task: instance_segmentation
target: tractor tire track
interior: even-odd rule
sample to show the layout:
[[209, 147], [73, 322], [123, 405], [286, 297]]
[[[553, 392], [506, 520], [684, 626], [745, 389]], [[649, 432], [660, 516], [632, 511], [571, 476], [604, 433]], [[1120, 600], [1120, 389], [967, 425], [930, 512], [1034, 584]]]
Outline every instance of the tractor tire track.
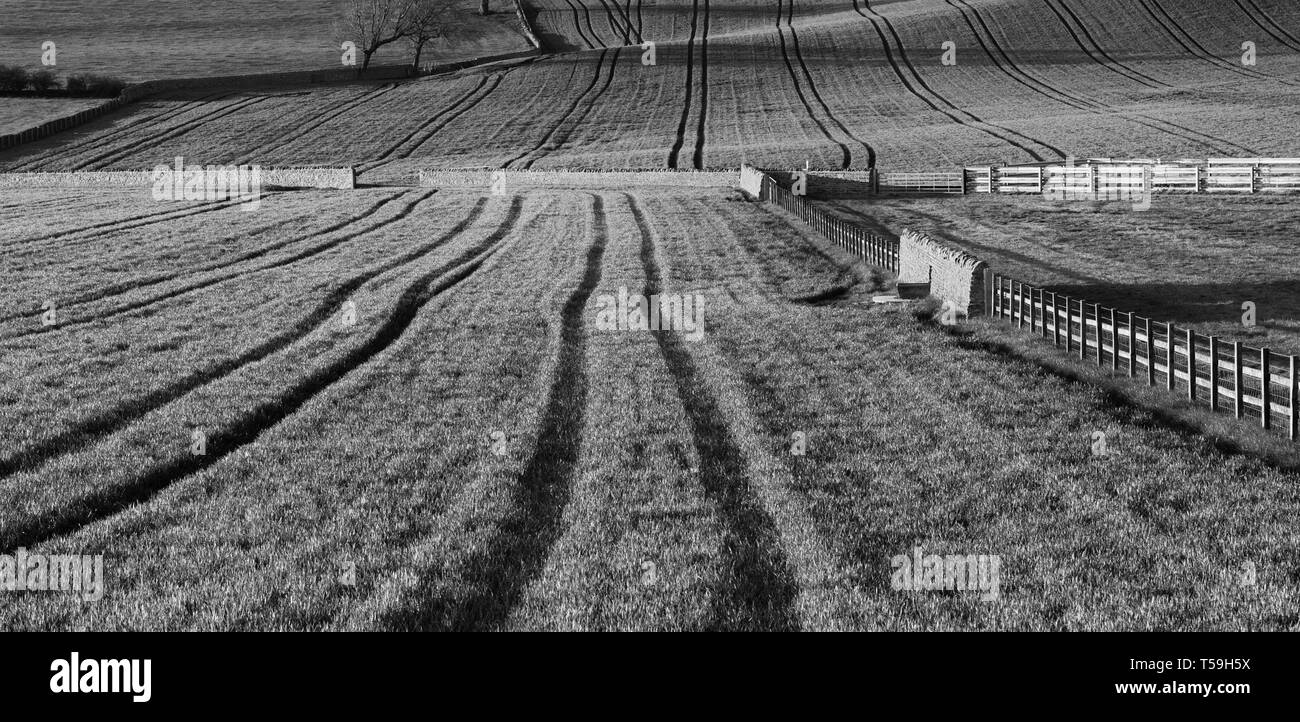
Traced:
[[573, 0], [564, 0], [570, 7], [572, 14], [573, 24], [582, 42], [586, 44], [589, 49], [597, 49], [597, 45], [585, 33], [582, 28], [579, 12]]
[[[18, 338], [80, 326], [102, 321], [241, 277], [293, 264], [330, 250], [370, 232], [378, 230], [408, 216], [425, 197], [410, 203], [393, 218], [369, 225], [330, 241], [306, 249], [284, 259], [189, 284], [148, 298], [125, 304], [85, 318], [60, 323], [53, 326], [32, 328], [3, 338]], [[62, 309], [104, 300], [187, 276], [216, 271], [264, 256], [283, 247], [319, 236], [325, 236], [351, 226], [358, 225], [365, 219], [378, 213], [384, 206], [397, 201], [402, 194], [397, 193], [377, 202], [355, 217], [320, 230], [262, 247], [226, 261], [199, 269], [188, 270], [131, 284], [121, 284], [108, 290], [84, 295], [57, 305]], [[16, 317], [37, 317], [44, 311], [37, 309]]]
[[175, 139], [201, 127], [208, 123], [268, 100], [270, 96], [259, 96], [233, 102], [209, 113], [153, 136], [117, 148], [93, 157], [74, 166], [73, 170], [83, 170], [92, 164], [116, 162], [130, 155], [140, 148], [153, 146], [164, 141]]
[[699, 0], [693, 0], [693, 5], [689, 38], [687, 44], [687, 57], [684, 106], [676, 133], [676, 139], [670, 151], [667, 164], [670, 169], [678, 169], [678, 158], [684, 144], [686, 129], [690, 114], [694, 92], [694, 47], [698, 29]]
[[[731, 431], [731, 424], [707, 386], [691, 354], [678, 332], [653, 332], [662, 357], [676, 385], [676, 391], [690, 423], [700, 459], [699, 477], [706, 495], [717, 508], [724, 528], [722, 548], [726, 550], [729, 586], [718, 590], [713, 605], [714, 628], [720, 630], [782, 631], [799, 629], [798, 617], [794, 609], [798, 592], [775, 523], [756, 496], [746, 470], [744, 456]], [[630, 194], [625, 198], [641, 236], [641, 259], [646, 277], [645, 298], [659, 296], [663, 290], [663, 273], [653, 232], [643, 210]]]
[[703, 20], [700, 49], [700, 79], [699, 86], [700, 100], [693, 157], [693, 165], [695, 170], [705, 170], [704, 151], [706, 140], [706, 128], [708, 113], [709, 90], [708, 77], [708, 40], [710, 24], [710, 0], [703, 0], [704, 15]]
[[[833, 113], [822, 97], [802, 55], [799, 39], [793, 24], [793, 17], [795, 0], [787, 0], [786, 25], [790, 34], [795, 57], [801, 69], [809, 91], [820, 106], [828, 121], [836, 125], [844, 136], [863, 147], [868, 152], [868, 168], [875, 168], [876, 154], [874, 149], [851, 132]], [[842, 168], [846, 170], [852, 167], [853, 157], [848, 145], [833, 138], [827, 133], [828, 139], [840, 146], [843, 153]], [[780, 33], [780, 23], [782, 0], [777, 1], [777, 28]], [[802, 93], [800, 97], [812, 118], [812, 111]], [[784, 37], [781, 37], [782, 54], [785, 54]], [[826, 128], [818, 121], [819, 126], [826, 134]], [[789, 59], [787, 54], [786, 62], [789, 67]]]
[[[546, 155], [545, 147], [570, 118], [582, 102], [599, 83], [608, 50], [601, 50], [597, 58], [595, 73], [590, 82], [565, 110], [557, 121], [533, 147], [502, 164], [502, 168], [507, 169], [522, 161], [520, 168], [529, 169], [535, 161]], [[584, 118], [596, 101], [608, 88], [612, 79], [615, 65], [617, 61], [619, 50], [615, 50], [613, 60], [609, 67], [609, 77], [603, 87], [591, 100], [582, 116]], [[567, 133], [562, 139], [552, 146], [558, 147], [569, 137]], [[568, 134], [572, 133], [572, 127]]]
[[571, 0], [580, 8], [587, 27], [587, 31], [594, 42], [593, 49], [596, 49], [596, 45], [600, 49], [607, 49], [608, 47], [599, 34], [594, 30], [590, 10], [583, 0]]
[[611, 10], [608, 0], [599, 0], [606, 16], [607, 24], [615, 39], [617, 40], [621, 38], [623, 46], [630, 44], [630, 35], [626, 27], [621, 24], [621, 14], [617, 8], [617, 3]]
[[1190, 54], [1218, 67], [1228, 70], [1240, 76], [1258, 80], [1269, 80], [1299, 88], [1300, 84], [1296, 83], [1238, 66], [1211, 53], [1178, 23], [1166, 10], [1159, 0], [1137, 0], [1146, 12], [1161, 28]]
[[[132, 229], [224, 209], [247, 201], [240, 199], [204, 204], [200, 207], [161, 211], [110, 221], [105, 221], [69, 231], [61, 231], [32, 238], [12, 242], [1, 246], [8, 252], [49, 241], [63, 241], [81, 234], [90, 233], [86, 237], [75, 239], [83, 242], [104, 236], [119, 231]], [[274, 194], [266, 193], [262, 195], [262, 199]]]
[[358, 165], [358, 171], [363, 172], [380, 165], [394, 154], [405, 144], [409, 142], [422, 131], [439, 120], [446, 114], [454, 110], [485, 86], [489, 80], [489, 76], [483, 75], [476, 86], [463, 94], [451, 103], [435, 113], [431, 117], [417, 125], [411, 132], [381, 153], [378, 157]]
[[[1242, 0], [1233, 0], [1251, 20], [1256, 25], [1284, 46], [1288, 47], [1294, 50], [1300, 50], [1300, 40], [1293, 36], [1282, 26], [1275, 21], [1253, 0], [1244, 0], [1253, 10], [1247, 8]], [[1266, 26], [1265, 21], [1273, 28]]]
[[[183, 477], [207, 467], [251, 441], [395, 342], [429, 301], [471, 275], [497, 248], [522, 211], [522, 199], [516, 199], [501, 226], [488, 239], [426, 274], [407, 287], [383, 326], [365, 343], [294, 384], [291, 388], [248, 412], [238, 423], [209, 435], [208, 456], [187, 456], [159, 465], [123, 487], [101, 490], [67, 505], [90, 510], [76, 515], [60, 509], [0, 530], [0, 549], [30, 546], [67, 533], [144, 500]], [[433, 240], [384, 265], [355, 276], [334, 290], [307, 316], [295, 323], [289, 330], [232, 359], [224, 360], [140, 399], [133, 400], [0, 462], [0, 478], [39, 467], [51, 460], [85, 448], [202, 386], [208, 385], [283, 350], [328, 322], [350, 295], [371, 280], [398, 267], [409, 264], [440, 247], [470, 226], [482, 213], [488, 200], [482, 199], [455, 227]]]
[[1132, 117], [1125, 117], [1120, 109], [1101, 101], [1073, 94], [1047, 83], [1020, 67], [1001, 44], [980, 11], [965, 0], [946, 0], [948, 4], [959, 12], [981, 47], [1000, 72], [1038, 95], [1081, 111], [1104, 117], [1116, 116], [1159, 132], [1177, 137], [1195, 144], [1209, 147], [1216, 153], [1230, 155], [1236, 153], [1255, 155], [1254, 150], [1225, 139], [1212, 136], [1138, 112], [1131, 112]]
[[273, 149], [288, 141], [299, 138], [340, 116], [398, 88], [398, 83], [388, 83], [344, 103], [332, 111], [313, 117], [266, 141], [251, 149], [231, 162], [236, 165], [247, 163], [265, 149]]
[[10, 167], [8, 172], [24, 172], [70, 154], [77, 154], [102, 147], [113, 142], [124, 134], [156, 127], [217, 99], [227, 97], [233, 94], [228, 92], [211, 93], [193, 101], [187, 102], [176, 108], [165, 109], [142, 119], [137, 123], [131, 123], [106, 133], [61, 145], [35, 157]]
[[[1170, 84], [1160, 81], [1112, 57], [1096, 39], [1088, 27], [1066, 2], [1066, 0], [1044, 0], [1045, 4], [1053, 11], [1079, 47], [1093, 60], [1110, 70], [1130, 80], [1152, 89], [1171, 88]], [[1082, 42], [1085, 37], [1095, 50], [1091, 50]], [[1078, 27], [1078, 33], [1067, 18], [1067, 14]]]
[[[482, 102], [499, 86], [504, 76], [513, 69], [493, 74], [490, 79], [485, 76], [478, 86], [424, 123], [404, 139], [384, 153], [377, 159], [358, 166], [358, 172], [368, 172], [391, 164], [397, 160], [408, 158], [450, 123]], [[398, 150], [400, 146], [414, 139], [414, 143], [404, 150]], [[480, 88], [484, 91], [462, 105], [462, 101], [477, 93]], [[423, 131], [424, 135], [416, 141], [414, 137]], [[425, 131], [431, 125], [440, 120], [437, 125]]]
[[580, 455], [589, 381], [586, 371], [586, 333], [583, 316], [588, 299], [599, 283], [609, 234], [602, 198], [593, 194], [593, 241], [587, 252], [583, 277], [563, 307], [558, 351], [547, 394], [547, 399], [534, 451], [511, 496], [511, 507], [516, 512], [496, 530], [486, 548], [463, 566], [471, 593], [457, 598], [437, 597], [418, 611], [418, 629], [487, 630], [499, 628], [519, 602], [527, 585], [541, 574], [549, 553], [562, 534], [562, 514], [569, 502], [575, 469]]
[[[865, 11], [858, 5], [858, 0], [853, 0], [854, 11], [870, 22], [881, 41], [886, 57], [893, 71], [909, 92], [934, 110], [946, 116], [955, 123], [981, 132], [1019, 149], [1037, 161], [1049, 160], [1025, 143], [1036, 145], [1064, 159], [1068, 155], [1059, 148], [1021, 133], [984, 120], [970, 112], [960, 108], [931, 88], [908, 58], [905, 46], [891, 21], [871, 8], [869, 0], [862, 0]], [[898, 52], [898, 59], [894, 53], [895, 47], [891, 44], [888, 36], [892, 36]], [[940, 102], [949, 109], [940, 108]], [[906, 74], [902, 67], [908, 68]]]
[[[144, 502], [182, 479], [206, 468], [251, 442], [375, 357], [401, 338], [420, 310], [435, 298], [450, 290], [477, 271], [502, 245], [501, 240], [518, 217], [523, 201], [517, 198], [501, 227], [476, 249], [478, 254], [468, 251], [453, 262], [439, 267], [409, 285], [383, 325], [366, 343], [348, 352], [341, 358], [313, 372], [284, 392], [251, 410], [236, 423], [209, 436], [208, 455], [186, 455], [154, 467], [124, 486], [96, 491], [68, 505], [81, 511], [53, 510], [0, 531], [0, 548], [7, 549], [35, 545], [53, 538], [71, 533], [86, 525], [112, 516], [135, 504]], [[456, 230], [440, 237], [440, 242], [453, 237]], [[338, 308], [327, 309], [323, 322]], [[481, 202], [471, 214], [475, 217], [482, 208]], [[471, 221], [468, 217], [458, 228], [467, 227]]]

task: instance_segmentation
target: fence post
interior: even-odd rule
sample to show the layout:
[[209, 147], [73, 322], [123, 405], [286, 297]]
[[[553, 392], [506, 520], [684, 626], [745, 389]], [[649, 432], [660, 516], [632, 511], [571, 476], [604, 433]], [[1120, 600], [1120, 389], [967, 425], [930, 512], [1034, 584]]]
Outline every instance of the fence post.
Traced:
[[1271, 428], [1271, 404], [1270, 400], [1271, 384], [1271, 352], [1266, 346], [1260, 352], [1262, 378], [1261, 391], [1261, 427], [1266, 430]]
[[1174, 364], [1175, 360], [1174, 337], [1174, 327], [1171, 322], [1166, 324], [1166, 357], [1167, 379], [1167, 389], [1171, 391], [1176, 390], [1176, 380]]
[[1017, 282], [1018, 290], [1014, 292], [1015, 310], [1018, 329], [1023, 329], [1024, 313], [1024, 282]]
[[1154, 346], [1151, 328], [1151, 318], [1144, 318], [1144, 332], [1146, 339], [1146, 363], [1148, 382], [1148, 386], [1154, 386], [1155, 381], [1154, 358]]
[[1300, 379], [1297, 375], [1297, 356], [1291, 355], [1289, 361], [1289, 439], [1295, 441], [1300, 433], [1300, 407], [1297, 402], [1300, 395]]
[[986, 316], [992, 317], [995, 315], [992, 308], [993, 292], [992, 286], [994, 275], [992, 270], [986, 267], [984, 270], [984, 277], [986, 304]]
[[1197, 395], [1197, 379], [1195, 371], [1195, 339], [1194, 330], [1190, 328], [1186, 332], [1188, 367], [1188, 398], [1190, 402], [1195, 402]]
[[1056, 292], [1050, 292], [1052, 297], [1051, 305], [1052, 311], [1053, 337], [1054, 345], [1059, 347], [1060, 343], [1060, 337], [1059, 320], [1056, 296]]
[[1112, 371], [1118, 372], [1119, 367], [1119, 338], [1118, 327], [1116, 323], [1116, 316], [1114, 308], [1111, 308], [1109, 312], [1109, 320], [1111, 329], [1112, 347]]
[[1081, 341], [1079, 351], [1079, 360], [1086, 360], [1087, 350], [1087, 338], [1086, 309], [1085, 302], [1081, 299], [1079, 304], [1080, 308]]
[[1097, 364], [1100, 368], [1103, 364], [1103, 355], [1104, 343], [1102, 321], [1099, 304], [1094, 303], [1094, 314], [1097, 330], [1097, 341], [1096, 356]]
[[1243, 415], [1243, 392], [1242, 388], [1243, 374], [1241, 354], [1241, 343], [1238, 341], [1234, 341], [1234, 410], [1235, 418], [1240, 419]]
[[1217, 412], [1218, 408], [1219, 394], [1220, 385], [1219, 380], [1219, 338], [1211, 335], [1210, 340], [1211, 380], [1211, 395], [1210, 404], [1211, 410]]
[[1065, 339], [1065, 350], [1067, 354], [1071, 351], [1072, 343], [1072, 328], [1071, 305], [1070, 297], [1067, 295], [1065, 298], [1066, 320]]
[[1127, 312], [1127, 330], [1129, 357], [1128, 362], [1128, 377], [1133, 378], [1136, 374], [1136, 347], [1134, 323], [1134, 312]]

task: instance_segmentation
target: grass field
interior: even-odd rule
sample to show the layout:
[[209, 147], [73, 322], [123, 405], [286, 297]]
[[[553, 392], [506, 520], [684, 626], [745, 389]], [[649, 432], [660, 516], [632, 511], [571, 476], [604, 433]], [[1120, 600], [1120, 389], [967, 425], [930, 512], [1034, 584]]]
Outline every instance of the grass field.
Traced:
[[[865, 301], [877, 282], [834, 249], [726, 191], [688, 200], [673, 192], [538, 192], [506, 199], [373, 190], [352, 201], [410, 205], [379, 212], [377, 229], [295, 262], [292, 245], [270, 252], [227, 280], [79, 327], [5, 339], [5, 404], [9, 437], [1, 482], [4, 546], [106, 553], [113, 595], [94, 606], [60, 598], [19, 597], [2, 612], [7, 628], [895, 628], [1289, 628], [1296, 624], [1285, 520], [1296, 510], [1296, 473], [1216, 452], [1138, 407], [1120, 406], [1097, 389], [1049, 374]], [[888, 588], [888, 558], [919, 545], [937, 552], [967, 550], [1003, 555], [1001, 599], [993, 604], [956, 596], [900, 596]], [[709, 327], [701, 342], [673, 333], [601, 331], [595, 324], [595, 298], [620, 289], [704, 294]], [[271, 212], [258, 225], [291, 220], [316, 194], [286, 194], [266, 200]], [[1270, 582], [1245, 595], [1229, 573], [1247, 560]], [[180, 275], [192, 286], [209, 276], [200, 246]], [[1094, 429], [1108, 432], [1116, 453], [1097, 459], [1088, 452]], [[355, 301], [359, 322], [348, 330], [337, 319], [344, 298]], [[109, 266], [85, 280], [109, 287], [122, 275]], [[791, 455], [788, 441], [795, 430], [807, 434], [807, 454]], [[849, 290], [831, 303], [802, 301], [839, 286]], [[143, 248], [169, 257], [163, 228]], [[207, 433], [207, 456], [191, 453], [195, 428]], [[335, 581], [355, 567], [355, 588]]]
[[[3, 191], [0, 203], [0, 552], [104, 554], [107, 596], [95, 603], [60, 594], [6, 594], [0, 617], [4, 630], [1298, 630], [1295, 518], [1300, 509], [1300, 445], [1070, 359], [1034, 338], [976, 318], [952, 328], [932, 321], [934, 304], [875, 304], [893, 283], [784, 213], [727, 187], [652, 187], [623, 182], [492, 192], [415, 187], [418, 168], [729, 168], [734, 166], [915, 169], [1064, 156], [1300, 155], [1294, 151], [1300, 11], [1283, 0], [898, 0], [894, 2], [539, 0], [526, 5], [551, 53], [539, 59], [405, 81], [258, 90], [210, 88], [148, 99], [80, 128], [0, 154], [6, 171], [145, 169], [182, 154], [191, 163], [356, 166], [360, 188], [268, 192], [255, 212], [231, 203], [157, 203], [145, 189]], [[998, 271], [1068, 293], [1281, 351], [1300, 352], [1292, 197], [1158, 196], [1145, 213], [1124, 205], [969, 196], [817, 200], [834, 213], [891, 236], [908, 226], [974, 252]], [[892, 558], [922, 552], [1001, 559], [996, 597], [895, 590]], [[175, 27], [130, 26], [130, 7], [102, 33], [109, 50], [142, 32], [169, 38], [156, 72], [182, 74], [241, 25], [210, 32], [213, 8], [163, 14]], [[608, 299], [640, 295], [696, 297], [703, 330], [614, 330], [604, 323]], [[256, 17], [269, 65], [312, 66], [313, 5], [284, 3]], [[31, 38], [34, 27], [73, 29], [94, 16], [48, 15], [8, 33]], [[1242, 38], [1259, 37], [1260, 64], [1234, 67]], [[1260, 326], [1240, 329], [1241, 302], [1257, 303]], [[641, 64], [643, 40], [657, 42], [658, 65]], [[947, 39], [958, 44], [958, 65], [939, 63]]]

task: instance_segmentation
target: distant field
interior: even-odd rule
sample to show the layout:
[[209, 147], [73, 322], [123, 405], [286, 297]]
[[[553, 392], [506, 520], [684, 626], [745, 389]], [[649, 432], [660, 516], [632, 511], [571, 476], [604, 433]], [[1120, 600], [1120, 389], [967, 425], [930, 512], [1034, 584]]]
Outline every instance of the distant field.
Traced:
[[[828, 200], [820, 203], [837, 215], [895, 237], [909, 227], [973, 252], [998, 272], [1066, 294], [1212, 334], [1285, 353], [1300, 353], [1300, 247], [1294, 231], [1300, 224], [1300, 209], [1294, 196], [1202, 195], [1156, 195], [1149, 211], [1134, 211], [1131, 203], [1058, 202], [1036, 197], [977, 195], [943, 198], [875, 198], [868, 200]], [[1250, 330], [1242, 326], [1242, 305], [1246, 300], [1257, 304], [1259, 325]]]
[[[1173, 157], [1292, 155], [1300, 94], [1300, 53], [1270, 38], [1234, 4], [1211, 24], [1202, 13], [1170, 9], [1183, 31], [1111, 0], [1034, 3], [986, 0], [955, 5], [915, 0], [856, 5], [775, 1], [713, 7], [708, 3], [547, 2], [536, 9], [540, 32], [556, 47], [585, 49], [510, 68], [485, 69], [409, 83], [361, 100], [335, 88], [246, 103], [240, 93], [159, 121], [141, 110], [126, 111], [145, 124], [133, 132], [91, 141], [109, 152], [98, 158], [59, 148], [62, 138], [5, 153], [0, 164], [33, 169], [148, 167], [157, 155], [187, 149], [214, 161], [252, 160], [291, 164], [356, 162], [366, 182], [411, 179], [420, 167], [587, 168], [735, 168], [743, 162], [785, 167], [923, 169], [1074, 156]], [[1248, 69], [1197, 51], [1187, 32], [1226, 57], [1225, 38], [1261, 35], [1259, 65]], [[1111, 12], [1140, 28], [1127, 35], [1103, 34]], [[939, 45], [950, 37], [961, 49], [956, 67], [939, 63]], [[656, 65], [643, 65], [637, 38], [658, 38]], [[78, 129], [77, 136], [114, 131], [125, 116]], [[1296, 8], [1276, 7], [1271, 14], [1281, 22], [1300, 21]]]
[[25, 98], [5, 97], [0, 100], [0, 135], [24, 130], [44, 121], [72, 114], [95, 106], [104, 101], [97, 99], [39, 98]]
[[[173, 0], [119, 0], [101, 3], [69, 3], [50, 0], [34, 0], [11, 7], [0, 30], [0, 63], [40, 67], [40, 45], [47, 40], [57, 43], [59, 74], [89, 72], [113, 75], [132, 81], [171, 77], [195, 77], [327, 68], [339, 65], [341, 52], [332, 26], [339, 14], [337, 0], [236, 0], [214, 3]], [[518, 25], [511, 3], [495, 0], [496, 13], [482, 20], [483, 37], [454, 44], [439, 41], [425, 49], [425, 62], [523, 50], [529, 47]], [[407, 49], [397, 44], [383, 48], [375, 55], [375, 63], [410, 61]]]
[[[316, 69], [340, 66], [341, 51], [332, 26], [339, 12], [337, 0], [287, 0], [275, 2], [244, 0], [215, 3], [168, 0], [115, 0], [111, 2], [70, 4], [48, 0], [32, 0], [6, 10], [6, 22], [0, 25], [0, 63], [40, 69], [41, 45], [47, 40], [57, 43], [57, 74], [98, 73], [136, 82], [161, 78], [217, 76]], [[510, 2], [495, 0], [494, 13], [484, 19], [472, 14], [473, 35], [453, 41], [436, 40], [424, 49], [422, 65], [530, 49]], [[8, 97], [0, 101], [0, 133], [34, 126], [62, 114], [62, 101], [16, 101]], [[371, 61], [377, 64], [409, 62], [412, 54], [400, 43], [381, 48]], [[466, 8], [478, 6], [467, 1]]]

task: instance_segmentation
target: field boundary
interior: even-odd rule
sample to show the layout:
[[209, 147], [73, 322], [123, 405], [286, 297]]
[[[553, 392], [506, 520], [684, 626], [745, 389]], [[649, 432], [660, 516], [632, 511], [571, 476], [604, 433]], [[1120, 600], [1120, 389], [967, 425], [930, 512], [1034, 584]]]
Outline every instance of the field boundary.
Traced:
[[740, 173], [740, 188], [759, 201], [775, 204], [797, 216], [805, 223], [852, 254], [874, 265], [898, 274], [900, 263], [900, 243], [872, 234], [857, 226], [833, 217], [813, 205], [803, 198], [780, 186], [774, 177], [759, 169], [749, 166], [743, 166]]
[[1292, 441], [1300, 437], [1300, 377], [1296, 374], [1300, 358], [1271, 352], [1268, 348], [1256, 348], [1178, 328], [1171, 322], [1155, 322], [1151, 319], [1050, 291], [985, 269], [987, 316], [1049, 339], [1068, 353], [1077, 351], [1079, 360], [1095, 359], [1098, 366], [1105, 366], [1134, 378], [1145, 375], [1149, 386], [1161, 383], [1172, 393], [1182, 388], [1191, 402], [1205, 401], [1212, 411], [1231, 410], [1236, 419], [1257, 418], [1263, 430], [1275, 427], [1280, 419]]
[[612, 186], [737, 187], [736, 171], [657, 170], [652, 171], [599, 170], [473, 169], [421, 169], [418, 173], [418, 186], [452, 189], [500, 189], [503, 193], [512, 188], [605, 188]]
[[[121, 188], [150, 187], [154, 185], [154, 171], [149, 170], [133, 171], [16, 172], [12, 173], [0, 173], [0, 189], [8, 190], [32, 188]], [[269, 188], [296, 188], [355, 189], [355, 171], [352, 167], [332, 168], [286, 168], [264, 168], [260, 169], [262, 186]]]
[[964, 251], [955, 249], [910, 229], [897, 241], [882, 238], [826, 213], [778, 184], [773, 176], [747, 165], [740, 170], [740, 188], [758, 200], [781, 206], [828, 239], [870, 264], [896, 273], [899, 285], [927, 286], [928, 294], [956, 305], [958, 314], [1004, 320], [1016, 328], [1051, 339], [1058, 348], [1064, 343], [1066, 354], [1077, 351], [1079, 360], [1095, 359], [1096, 364], [1133, 377], [1145, 376], [1149, 385], [1163, 384], [1169, 392], [1185, 391], [1188, 401], [1207, 403], [1212, 411], [1231, 411], [1237, 419], [1255, 418], [1264, 430], [1284, 427], [1289, 440], [1300, 438], [1300, 358], [1221, 339], [1123, 311], [1057, 293], [992, 271], [985, 262]]

